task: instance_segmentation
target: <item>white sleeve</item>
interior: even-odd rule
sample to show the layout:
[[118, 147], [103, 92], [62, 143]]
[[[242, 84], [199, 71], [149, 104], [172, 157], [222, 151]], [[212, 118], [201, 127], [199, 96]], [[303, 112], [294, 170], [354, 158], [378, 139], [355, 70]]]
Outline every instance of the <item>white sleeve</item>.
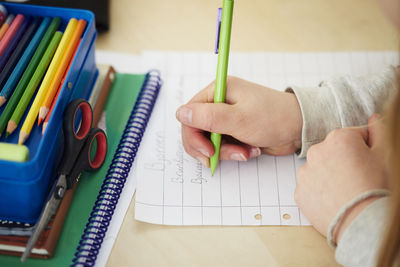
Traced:
[[305, 157], [309, 147], [314, 144], [323, 141], [328, 133], [334, 129], [351, 126], [355, 126], [366, 125], [369, 117], [374, 113], [382, 113], [386, 105], [394, 96], [397, 91], [398, 85], [398, 69], [392, 66], [384, 69], [380, 72], [374, 75], [359, 77], [346, 76], [333, 78], [323, 82], [317, 87], [289, 87], [286, 91], [295, 93], [301, 109], [303, 121], [302, 134], [302, 148], [299, 155], [301, 157]]
[[348, 227], [343, 234], [336, 248], [335, 257], [336, 261], [340, 264], [347, 267], [371, 267], [376, 266], [376, 262], [387, 222], [386, 222], [389, 197], [384, 197], [373, 202], [364, 209], [354, 220]]

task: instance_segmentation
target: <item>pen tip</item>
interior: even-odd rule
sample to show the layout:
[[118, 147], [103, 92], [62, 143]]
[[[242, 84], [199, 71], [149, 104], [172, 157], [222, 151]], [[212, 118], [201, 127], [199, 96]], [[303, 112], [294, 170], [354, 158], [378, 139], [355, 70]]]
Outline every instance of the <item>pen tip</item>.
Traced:
[[210, 166], [212, 177], [214, 175], [216, 167], [214, 164], [214, 166], [212, 165]]
[[213, 176], [217, 167], [218, 163], [218, 159], [214, 154], [211, 158], [210, 156], [210, 168], [212, 176]]

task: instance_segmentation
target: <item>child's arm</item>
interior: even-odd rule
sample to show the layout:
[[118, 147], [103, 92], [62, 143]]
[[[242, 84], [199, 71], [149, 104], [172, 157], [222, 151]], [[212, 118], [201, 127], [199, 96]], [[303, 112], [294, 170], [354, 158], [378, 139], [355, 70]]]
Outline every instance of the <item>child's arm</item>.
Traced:
[[[386, 209], [388, 205], [387, 191], [383, 190], [388, 187], [385, 157], [385, 148], [384, 144], [385, 134], [383, 123], [374, 116], [369, 121], [368, 130], [358, 127], [339, 129], [330, 133], [322, 143], [312, 146], [307, 153], [307, 163], [299, 169], [295, 195], [295, 199], [304, 214], [315, 228], [323, 235], [329, 235], [328, 226], [333, 227], [332, 243], [336, 243], [337, 247], [335, 255], [338, 262], [345, 266], [375, 266], [375, 261], [385, 227]], [[333, 219], [338, 215], [343, 216], [339, 221]], [[343, 210], [346, 205], [347, 211]]]
[[191, 155], [207, 166], [209, 156], [213, 155], [214, 149], [206, 134], [211, 131], [225, 134], [225, 143], [221, 147], [221, 159], [245, 160], [263, 153], [275, 155], [283, 155], [293, 153], [301, 148], [300, 157], [305, 156], [308, 149], [311, 145], [321, 142], [331, 130], [349, 126], [365, 125], [369, 117], [375, 112], [381, 113], [384, 107], [395, 91], [396, 83], [396, 68], [390, 67], [377, 74], [366, 77], [353, 77], [349, 76], [334, 78], [323, 83], [318, 87], [303, 88], [291, 87], [286, 91], [295, 93], [296, 97], [289, 93], [284, 93], [237, 78], [229, 77], [227, 83], [226, 104], [213, 104], [213, 83], [201, 91], [187, 104], [179, 108], [177, 112], [177, 118], [182, 124], [182, 137], [185, 150]]
[[387, 67], [379, 73], [372, 75], [360, 77], [356, 77], [348, 76], [333, 78], [327, 81], [322, 82], [319, 87], [301, 88], [294, 86], [286, 90], [295, 93], [301, 108], [303, 120], [302, 133], [302, 148], [299, 156], [305, 156], [309, 147], [324, 140], [327, 134], [332, 130], [350, 126], [355, 126], [366, 125], [369, 117], [374, 113], [382, 113], [386, 105], [390, 104], [389, 100], [393, 98], [399, 83], [396, 76], [398, 76], [400, 72], [399, 68]]

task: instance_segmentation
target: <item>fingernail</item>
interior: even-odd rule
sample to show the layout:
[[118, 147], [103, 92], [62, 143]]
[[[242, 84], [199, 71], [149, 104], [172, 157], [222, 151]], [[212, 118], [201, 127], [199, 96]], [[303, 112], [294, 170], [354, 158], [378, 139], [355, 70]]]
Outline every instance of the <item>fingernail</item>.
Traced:
[[234, 153], [230, 155], [230, 159], [232, 160], [241, 161], [247, 161], [246, 157], [241, 153]]
[[209, 162], [208, 158], [205, 158], [200, 156], [195, 158], [197, 159], [197, 160], [202, 163], [202, 165], [206, 166], [205, 167], [209, 168]]
[[202, 154], [208, 158], [210, 157], [209, 153], [205, 150], [203, 148], [199, 148], [198, 151]]
[[261, 153], [261, 152], [260, 148], [256, 147], [252, 147], [250, 151], [250, 158], [258, 157]]
[[184, 106], [182, 106], [177, 110], [177, 114], [176, 114], [179, 121], [186, 124], [190, 124], [192, 121], [192, 111], [191, 109]]

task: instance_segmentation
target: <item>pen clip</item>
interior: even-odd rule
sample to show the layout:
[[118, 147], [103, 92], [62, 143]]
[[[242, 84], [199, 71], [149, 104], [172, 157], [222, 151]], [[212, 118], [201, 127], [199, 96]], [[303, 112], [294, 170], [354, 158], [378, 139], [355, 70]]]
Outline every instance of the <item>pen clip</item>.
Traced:
[[218, 54], [219, 43], [220, 35], [221, 22], [222, 14], [222, 8], [218, 8], [217, 26], [216, 31], [215, 49], [215, 54]]

